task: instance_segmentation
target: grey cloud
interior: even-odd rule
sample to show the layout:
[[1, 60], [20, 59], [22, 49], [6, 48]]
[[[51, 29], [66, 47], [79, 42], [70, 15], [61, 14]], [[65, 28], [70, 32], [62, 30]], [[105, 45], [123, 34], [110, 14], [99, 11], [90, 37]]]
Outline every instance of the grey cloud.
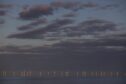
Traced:
[[74, 20], [72, 19], [59, 19], [52, 21], [52, 23], [47, 25], [44, 27], [29, 31], [25, 31], [22, 33], [13, 34], [8, 36], [8, 38], [12, 38], [27, 39], [41, 39], [49, 37], [66, 37], [64, 36], [71, 37], [79, 37], [89, 35], [94, 35], [94, 36], [99, 38], [102, 34], [103, 33], [104, 35], [104, 32], [111, 31], [117, 31], [117, 28], [118, 26], [112, 22], [104, 20], [97, 19], [93, 20], [90, 20], [84, 21], [77, 25], [73, 26], [69, 25], [72, 24], [73, 24]]
[[0, 16], [5, 16], [6, 15], [7, 11], [3, 10], [0, 10]]
[[110, 9], [117, 8], [121, 5], [115, 4], [108, 4], [99, 8], [103, 10]]
[[118, 5], [114, 4], [108, 4], [104, 6], [102, 6], [98, 4], [92, 2], [86, 3], [75, 2], [74, 0], [74, 2], [68, 1], [70, 2], [55, 1], [49, 4], [43, 5], [44, 4], [40, 5], [36, 5], [31, 7], [27, 6], [23, 8], [23, 10], [19, 13], [19, 17], [22, 19], [29, 20], [38, 18], [42, 16], [53, 15], [54, 14], [56, 10], [63, 8], [67, 10], [71, 10], [75, 12], [76, 11], [87, 8], [94, 8], [107, 9], [115, 7], [118, 7]]
[[25, 25], [18, 27], [18, 30], [22, 31], [26, 30], [33, 29], [33, 26], [32, 26], [28, 24], [29, 25]]
[[0, 3], [0, 9], [10, 8], [14, 6], [11, 4]]
[[39, 6], [35, 6], [25, 9], [19, 13], [20, 18], [23, 19], [27, 19], [25, 20], [31, 19], [35, 19], [41, 17], [39, 16], [43, 16], [52, 15], [53, 14], [53, 10], [50, 6], [46, 5], [37, 5]]
[[105, 49], [108, 53], [111, 47], [112, 51], [119, 51], [117, 50], [121, 48], [121, 51], [126, 51], [126, 40], [109, 39], [100, 39], [98, 40], [91, 40], [93, 41], [86, 40], [76, 41], [78, 40], [71, 41], [67, 40], [69, 41], [60, 41], [60, 42], [49, 46], [45, 46], [33, 47], [25, 48], [24, 46], [20, 47], [16, 46], [10, 46], [0, 47], [0, 52], [5, 52], [3, 51], [10, 52], [23, 52], [36, 53], [49, 54], [47, 53], [53, 54], [51, 53], [56, 54], [61, 53], [63, 54], [64, 52], [71, 53], [78, 53], [89, 52], [93, 52], [102, 51], [102, 53]]
[[92, 20], [88, 20], [84, 21], [79, 24], [75, 26], [69, 26], [62, 28], [61, 32], [64, 31], [68, 37], [80, 36], [85, 35], [98, 35], [100, 33], [108, 31], [116, 31], [117, 29], [117, 25], [115, 23], [108, 21], [100, 19], [94, 19]]
[[1, 19], [0, 20], [0, 24], [4, 24], [5, 22], [5, 20]]
[[56, 1], [57, 2], [52, 2], [51, 5], [54, 9], [64, 8], [67, 9], [76, 9], [79, 5], [80, 7], [80, 3], [78, 2], [68, 2]]
[[73, 19], [58, 19], [54, 20], [50, 25], [49, 23], [47, 26], [37, 29], [29, 31], [28, 31], [21, 33], [13, 34], [8, 36], [8, 38], [16, 38], [29, 39], [42, 39], [43, 38], [43, 34], [47, 33], [48, 32], [52, 32], [58, 30], [62, 27], [66, 25], [72, 24], [74, 21]]
[[39, 25], [46, 24], [47, 23], [47, 19], [43, 18], [45, 19], [39, 19], [32, 22], [26, 25], [25, 25], [18, 27], [18, 30], [24, 30], [22, 31], [26, 30], [33, 29], [33, 27], [35, 27]]
[[29, 20], [39, 18], [41, 16], [53, 15], [55, 11], [56, 10], [62, 8], [63, 8], [67, 10], [71, 10], [75, 11], [86, 8], [93, 8], [98, 7], [98, 5], [94, 3], [87, 3], [73, 2], [64, 2], [56, 1], [49, 4], [45, 5], [38, 5], [30, 7], [26, 6], [19, 14], [19, 17], [22, 19]]
[[51, 3], [51, 6], [56, 9], [62, 8], [67, 9], [74, 10], [74, 11], [86, 8], [93, 8], [98, 7], [98, 5], [94, 3], [87, 3], [73, 2], [64, 2], [59, 1]]
[[100, 19], [93, 19], [95, 20], [90, 20], [82, 22], [80, 25], [81, 28], [85, 30], [84, 31], [88, 32], [86, 33], [100, 32], [110, 30], [114, 31], [112, 30], [116, 30], [117, 25], [112, 22]]
[[72, 17], [76, 17], [78, 15], [76, 13], [72, 12], [66, 14], [64, 14], [63, 17], [68, 17], [66, 18]]

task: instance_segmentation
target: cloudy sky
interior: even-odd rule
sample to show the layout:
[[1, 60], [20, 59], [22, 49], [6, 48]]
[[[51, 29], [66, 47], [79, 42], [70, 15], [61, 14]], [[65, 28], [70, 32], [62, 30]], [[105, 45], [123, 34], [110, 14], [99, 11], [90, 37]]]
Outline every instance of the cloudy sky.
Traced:
[[121, 39], [121, 41], [125, 41], [126, 31], [126, 17], [123, 15], [126, 15], [125, 8], [125, 0], [73, 0], [43, 0], [0, 0], [0, 46], [6, 46], [10, 45], [19, 46], [40, 46], [57, 44], [58, 43], [70, 41], [75, 42], [73, 41], [83, 42], [106, 41], [112, 40], [116, 42], [117, 40]]

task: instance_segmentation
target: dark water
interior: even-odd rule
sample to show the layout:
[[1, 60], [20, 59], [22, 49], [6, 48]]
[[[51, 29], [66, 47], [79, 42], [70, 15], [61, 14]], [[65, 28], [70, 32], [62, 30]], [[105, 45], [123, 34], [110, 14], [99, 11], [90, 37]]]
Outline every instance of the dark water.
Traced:
[[0, 80], [0, 84], [126, 84], [126, 79], [111, 79], [107, 78], [109, 79], [105, 78], [107, 79], [50, 79], [52, 80], [44, 79], [12, 79]]

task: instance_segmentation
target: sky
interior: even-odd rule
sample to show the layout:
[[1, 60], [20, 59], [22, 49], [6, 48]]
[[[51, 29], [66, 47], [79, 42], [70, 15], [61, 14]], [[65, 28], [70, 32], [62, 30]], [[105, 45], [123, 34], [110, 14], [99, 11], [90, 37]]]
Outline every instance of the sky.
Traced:
[[[107, 36], [105, 35], [120, 34], [125, 35], [126, 29], [125, 30], [126, 24], [126, 19], [124, 16], [126, 12], [125, 11], [125, 3], [124, 5], [125, 0], [73, 0], [44, 0], [0, 0], [0, 46], [14, 45], [15, 46], [35, 46], [52, 45], [58, 43], [62, 41], [73, 41], [80, 40], [87, 41], [88, 38], [90, 40], [104, 38]], [[114, 27], [113, 29], [108, 27], [112, 27], [110, 26]], [[106, 26], [105, 30], [103, 28]], [[101, 26], [101, 31], [98, 27], [100, 28]], [[90, 22], [92, 21], [93, 23]]]

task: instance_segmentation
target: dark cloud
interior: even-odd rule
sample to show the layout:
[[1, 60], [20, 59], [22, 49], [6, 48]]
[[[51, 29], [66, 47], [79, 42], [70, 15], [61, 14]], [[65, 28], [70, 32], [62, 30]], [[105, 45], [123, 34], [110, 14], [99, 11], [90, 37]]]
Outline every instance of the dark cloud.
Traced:
[[85, 21], [78, 25], [84, 30], [82, 31], [84, 31], [88, 33], [100, 32], [109, 30], [113, 31], [111, 30], [116, 30], [117, 25], [114, 23], [113, 22], [100, 19], [93, 19], [95, 20], [91, 20]]
[[94, 8], [98, 6], [97, 4], [93, 3], [87, 3], [73, 2], [66, 2], [56, 1], [58, 2], [53, 2], [52, 1], [51, 6], [56, 9], [61, 8], [73, 10], [77, 10], [85, 8]]
[[26, 30], [33, 29], [33, 27], [35, 27], [39, 25], [46, 24], [47, 23], [47, 19], [43, 18], [45, 19], [39, 19], [30, 23], [31, 24], [24, 25], [18, 28], [18, 30]]
[[[100, 38], [97, 40], [85, 40], [87, 39], [80, 40], [76, 40], [68, 41], [70, 40], [63, 41], [59, 41], [61, 42], [57, 43], [47, 46], [32, 47], [30, 46], [31, 47], [24, 46], [20, 47], [16, 46], [12, 46], [0, 47], [0, 51], [2, 52], [4, 51], [8, 52], [6, 51], [13, 52], [28, 52], [32, 54], [33, 53], [46, 54], [46, 56], [54, 55], [57, 56], [63, 55], [67, 56], [71, 55], [70, 56], [76, 55], [77, 57], [78, 55], [82, 56], [86, 54], [86, 53], [90, 53], [93, 55], [96, 55], [91, 53], [98, 53], [97, 54], [97, 55], [99, 54], [100, 57], [100, 52], [103, 56], [103, 52], [105, 55], [105, 53], [109, 53], [113, 54], [118, 52], [121, 52], [123, 56], [126, 50], [126, 39], [110, 38], [102, 37], [104, 38]], [[118, 53], [118, 55], [122, 55], [119, 53]], [[111, 48], [108, 48], [109, 47]]]
[[4, 24], [6, 22], [2, 19], [0, 19], [0, 24]]
[[[113, 23], [113, 22], [100, 19], [87, 20], [80, 23], [76, 25], [70, 25], [74, 23], [74, 20], [72, 19], [55, 19], [57, 20], [53, 20], [52, 23], [49, 24], [39, 28], [30, 30], [28, 31], [22, 31], [24, 32], [9, 35], [8, 38], [26, 39], [45, 39], [49, 37], [50, 39], [55, 40], [59, 40], [58, 36], [59, 37], [72, 37], [70, 38], [75, 37], [77, 37], [81, 39], [82, 37], [92, 39], [93, 41], [93, 38], [97, 38], [99, 39], [103, 38], [107, 39], [105, 38], [107, 37], [108, 40], [108, 37], [114, 38], [116, 37], [108, 33], [108, 36], [106, 36], [103, 35], [107, 32], [113, 32], [113, 33], [117, 31], [119, 30], [117, 29], [119, 29], [117, 24]], [[123, 36], [121, 36], [117, 34], [117, 36], [115, 36], [119, 38]], [[29, 27], [25, 26], [28, 28], [30, 28], [34, 25], [32, 24], [30, 24], [33, 25]], [[48, 38], [47, 40], [49, 40]], [[109, 43], [111, 43], [110, 41]], [[100, 44], [99, 42], [98, 44]], [[24, 28], [25, 30], [25, 27]], [[115, 41], [116, 43], [116, 40]]]
[[0, 16], [5, 16], [7, 12], [4, 10], [0, 10]]
[[122, 33], [120, 34], [115, 35], [113, 36], [118, 37], [125, 38], [126, 36], [126, 34]]
[[[103, 33], [107, 31], [113, 31], [113, 32], [117, 30], [117, 25], [112, 22], [104, 20], [98, 19], [96, 19], [84, 21], [77, 25], [73, 26], [69, 25], [72, 24], [74, 22], [73, 19], [57, 19], [53, 21], [52, 22], [52, 23], [47, 25], [44, 27], [29, 31], [28, 31], [21, 33], [13, 34], [8, 37], [11, 38], [20, 38], [24, 39], [22, 38], [27, 39], [40, 39], [48, 37], [58, 37], [62, 36], [73, 37], [87, 35], [96, 35], [97, 37], [101, 35]], [[28, 27], [29, 29], [29, 26]]]
[[35, 6], [28, 8], [27, 8], [20, 12], [19, 16], [21, 17], [19, 18], [26, 19], [31, 19], [40, 18], [38, 17], [45, 15], [43, 16], [52, 15], [53, 14], [53, 10], [50, 6], [46, 5], [37, 5], [39, 6]]
[[56, 27], [57, 26], [58, 27], [70, 24], [71, 24], [75, 21], [72, 19], [57, 19], [53, 21], [55, 22], [51, 24], [51, 26], [55, 26]]
[[99, 7], [99, 5], [95, 3], [91, 2], [88, 3], [84, 4], [83, 4], [79, 7], [84, 8], [94, 8]]
[[72, 12], [69, 13], [65, 14], [64, 13], [63, 17], [76, 17], [78, 15], [76, 13]]
[[16, 38], [29, 39], [42, 39], [43, 38], [43, 34], [47, 33], [48, 32], [52, 32], [58, 30], [62, 27], [66, 25], [72, 24], [74, 21], [73, 19], [57, 19], [55, 20], [50, 24], [44, 27], [34, 30], [21, 33], [13, 34], [7, 37], [10, 38]]
[[[40, 34], [37, 34], [37, 32], [40, 32], [40, 31], [33, 31], [33, 30], [32, 31], [23, 32], [23, 33], [16, 33], [16, 34], [9, 35], [8, 38], [19, 38], [19, 39], [42, 39], [44, 37], [40, 36]], [[41, 31], [42, 32], [42, 31]]]
[[80, 2], [69, 2], [55, 1], [57, 2], [53, 2], [52, 1], [51, 6], [56, 9], [61, 8], [73, 10], [76, 10], [74, 11], [87, 8], [94, 8], [107, 9], [116, 8], [120, 6], [117, 4], [107, 4], [103, 6], [101, 3], [101, 5], [93, 2], [84, 3]]
[[44, 19], [39, 19], [29, 24], [29, 25], [34, 26], [41, 25], [42, 24], [46, 24], [47, 23], [47, 19], [43, 18]]
[[26, 30], [33, 29], [33, 27], [32, 26], [28, 24], [29, 25], [25, 25], [18, 27], [19, 28], [17, 29], [22, 31], [23, 29], [23, 31]]
[[115, 46], [115, 49], [117, 46], [117, 49], [120, 45], [121, 46], [125, 47], [125, 51], [126, 49], [126, 40], [122, 39], [124, 40], [114, 39], [109, 39], [105, 38], [107, 39], [92, 40], [92, 41], [87, 40], [75, 41], [66, 41], [58, 43], [53, 45], [54, 49], [56, 47], [61, 48], [66, 50], [69, 49], [71, 49], [69, 50], [79, 48], [80, 50], [86, 48], [84, 49], [88, 48], [86, 49], [90, 48], [88, 49], [93, 48], [91, 50], [95, 51], [94, 48], [101, 49], [101, 48], [104, 49], [105, 47], [105, 50], [107, 46]]
[[93, 3], [87, 3], [73, 2], [65, 2], [55, 1], [57, 2], [53, 2], [47, 5], [40, 5], [29, 7], [30, 6], [23, 7], [23, 12], [22, 10], [19, 14], [20, 18], [25, 19], [33, 19], [41, 17], [39, 16], [43, 16], [52, 15], [53, 14], [55, 10], [63, 8], [67, 10], [75, 10], [73, 11], [82, 9], [87, 8], [94, 8], [98, 6], [97, 4]]
[[[126, 39], [119, 39], [120, 37], [119, 38], [114, 38], [114, 39], [111, 38], [111, 39], [110, 38], [104, 38], [104, 39], [101, 39], [101, 41], [100, 42], [96, 42], [99, 43], [97, 45], [103, 45], [103, 46], [123, 46], [123, 47], [126, 47]], [[111, 37], [111, 36], [110, 36]]]
[[109, 50], [111, 50], [106, 47], [111, 47], [116, 48], [112, 50], [114, 51], [118, 51], [118, 47], [120, 49], [120, 47], [124, 47], [120, 50], [123, 51], [126, 51], [126, 39], [124, 40], [125, 39], [119, 40], [121, 39], [116, 39], [100, 38], [102, 39], [94, 40], [79, 40], [65, 41], [61, 41], [58, 43], [57, 43], [47, 46], [32, 47], [32, 46], [29, 47], [25, 46], [27, 47], [23, 46], [19, 47], [20, 46], [12, 46], [14, 45], [8, 46], [0, 47], [0, 51], [4, 51], [19, 52], [23, 52], [38, 53], [47, 53], [47, 55], [50, 51], [50, 54], [53, 53], [55, 54], [60, 52], [61, 54], [61, 51], [63, 55], [64, 52], [67, 52], [67, 54], [69, 53], [73, 54], [71, 53], [78, 53], [76, 52], [80, 53], [87, 52], [87, 51], [90, 52], [95, 52], [99, 51], [97, 52], [102, 51], [103, 53], [105, 49], [106, 51], [104, 52], [109, 52]]
[[0, 3], [0, 16], [4, 16], [7, 15], [7, 14], [9, 10], [7, 10], [11, 8], [15, 5], [10, 4]]
[[96, 3], [92, 2], [85, 3], [79, 2], [74, 2], [76, 1], [70, 2], [66, 2], [58, 1], [54, 1], [56, 2], [52, 2], [50, 5], [55, 9], [64, 8], [64, 9], [77, 10], [88, 8], [96, 8], [105, 9], [116, 8], [120, 6], [117, 4], [107, 4], [103, 6], [102, 4], [100, 5]]
[[80, 36], [85, 35], [100, 35], [98, 34], [106, 31], [115, 31], [117, 29], [117, 25], [115, 23], [108, 21], [100, 19], [94, 19], [92, 20], [88, 20], [84, 21], [79, 24], [75, 26], [68, 26], [61, 29], [64, 30], [64, 31], [68, 37]]
[[117, 8], [121, 5], [115, 4], [110, 4], [106, 5], [99, 8], [103, 10], [110, 9]]
[[10, 45], [6, 46], [0, 47], [0, 51], [14, 51], [19, 49], [17, 46]]
[[6, 4], [0, 3], [0, 9], [10, 8], [14, 6], [11, 4]]
[[18, 46], [10, 45], [6, 45], [8, 46], [4, 46], [0, 47], [0, 52], [6, 52], [4, 53], [8, 54], [8, 52], [13, 54], [14, 52], [19, 53], [21, 54], [22, 52], [26, 53], [24, 52], [28, 52], [32, 53], [33, 51], [31, 46]]
[[75, 2], [68, 1], [70, 2], [56, 1], [49, 4], [45, 5], [42, 4], [42, 5], [31, 6], [33, 7], [27, 6], [23, 7], [23, 9], [19, 14], [20, 18], [24, 19], [28, 19], [26, 20], [31, 19], [35, 19], [40, 17], [41, 16], [54, 15], [52, 14], [56, 11], [54, 10], [62, 9], [63, 7], [63, 9], [75, 11], [87, 8], [96, 8], [105, 9], [118, 7], [118, 5], [116, 4], [110, 4], [103, 6], [101, 6], [95, 3], [91, 2], [85, 3], [77, 2], [73, 1]]
[[80, 3], [78, 2], [66, 2], [58, 1], [54, 1], [56, 2], [52, 2], [51, 5], [54, 9], [64, 8], [65, 9], [75, 9], [79, 7], [80, 5]]

